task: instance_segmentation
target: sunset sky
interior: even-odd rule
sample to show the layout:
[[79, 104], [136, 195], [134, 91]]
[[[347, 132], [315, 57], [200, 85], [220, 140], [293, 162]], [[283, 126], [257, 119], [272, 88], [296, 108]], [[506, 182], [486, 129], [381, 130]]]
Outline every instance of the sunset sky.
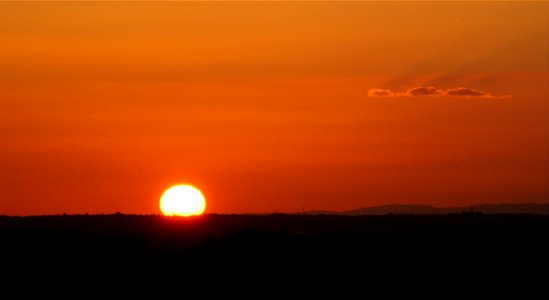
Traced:
[[422, 204], [445, 207], [487, 203], [549, 202], [549, 2], [113, 2], [0, 2], [0, 214], [25, 215], [72, 213], [159, 213], [158, 201], [164, 190], [174, 184], [189, 183], [201, 189], [207, 200], [206, 213], [232, 213], [295, 212], [302, 210], [343, 210], [383, 204]]

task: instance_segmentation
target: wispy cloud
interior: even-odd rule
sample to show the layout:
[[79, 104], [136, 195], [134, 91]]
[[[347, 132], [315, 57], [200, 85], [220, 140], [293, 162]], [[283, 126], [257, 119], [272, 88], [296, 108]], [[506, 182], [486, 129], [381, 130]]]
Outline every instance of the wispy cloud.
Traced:
[[384, 89], [370, 89], [368, 92], [368, 96], [373, 97], [391, 97], [395, 96], [395, 93], [393, 91]]
[[512, 96], [495, 96], [489, 93], [470, 88], [462, 87], [447, 89], [445, 90], [436, 88], [432, 86], [426, 87], [415, 87], [407, 90], [403, 92], [395, 91], [387, 89], [370, 89], [368, 92], [368, 96], [373, 97], [409, 97], [432, 96], [458, 97], [467, 98], [490, 98], [494, 99], [499, 98], [509, 98]]

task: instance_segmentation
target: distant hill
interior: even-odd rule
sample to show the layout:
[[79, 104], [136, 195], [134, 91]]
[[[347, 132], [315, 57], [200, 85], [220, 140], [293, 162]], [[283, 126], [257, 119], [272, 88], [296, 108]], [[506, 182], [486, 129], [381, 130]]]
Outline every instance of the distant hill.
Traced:
[[398, 214], [451, 214], [467, 212], [471, 212], [471, 211], [489, 214], [536, 214], [549, 215], [549, 204], [542, 204], [529, 203], [525, 204], [484, 204], [460, 207], [442, 208], [423, 205], [385, 205], [368, 207], [355, 209], [339, 212], [324, 211], [320, 210], [306, 212], [313, 215], [320, 214], [353, 215], [375, 215]]

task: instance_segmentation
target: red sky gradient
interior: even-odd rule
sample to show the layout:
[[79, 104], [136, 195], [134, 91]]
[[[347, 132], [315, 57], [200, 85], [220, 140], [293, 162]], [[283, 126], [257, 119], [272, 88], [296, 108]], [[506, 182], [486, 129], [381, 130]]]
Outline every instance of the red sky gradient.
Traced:
[[445, 207], [485, 203], [549, 201], [549, 3], [537, 2], [404, 2], [230, 2], [226, 3], [146, 2], [48, 2], [42, 3], [0, 2], [0, 214], [25, 215], [69, 213], [159, 213], [158, 200], [164, 189], [178, 183], [190, 183], [201, 189], [207, 198], [207, 212], [230, 213], [293, 212], [305, 209], [343, 210], [372, 205], [414, 203]]

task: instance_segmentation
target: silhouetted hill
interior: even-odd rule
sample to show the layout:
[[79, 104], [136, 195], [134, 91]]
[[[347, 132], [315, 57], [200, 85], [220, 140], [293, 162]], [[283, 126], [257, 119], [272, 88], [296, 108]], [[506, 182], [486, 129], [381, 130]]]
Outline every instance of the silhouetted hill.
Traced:
[[315, 215], [318, 214], [355, 215], [376, 215], [399, 214], [450, 214], [474, 212], [489, 214], [534, 214], [549, 215], [549, 204], [541, 204], [530, 203], [526, 204], [485, 204], [470, 206], [446, 208], [441, 208], [424, 205], [386, 205], [361, 208], [341, 212], [321, 211], [311, 211], [306, 213]]
[[347, 211], [342, 212], [342, 214], [347, 215], [373, 215], [396, 214], [437, 214], [460, 213], [468, 210], [457, 208], [439, 208], [423, 205], [384, 205], [382, 206], [378, 206], [355, 209]]

